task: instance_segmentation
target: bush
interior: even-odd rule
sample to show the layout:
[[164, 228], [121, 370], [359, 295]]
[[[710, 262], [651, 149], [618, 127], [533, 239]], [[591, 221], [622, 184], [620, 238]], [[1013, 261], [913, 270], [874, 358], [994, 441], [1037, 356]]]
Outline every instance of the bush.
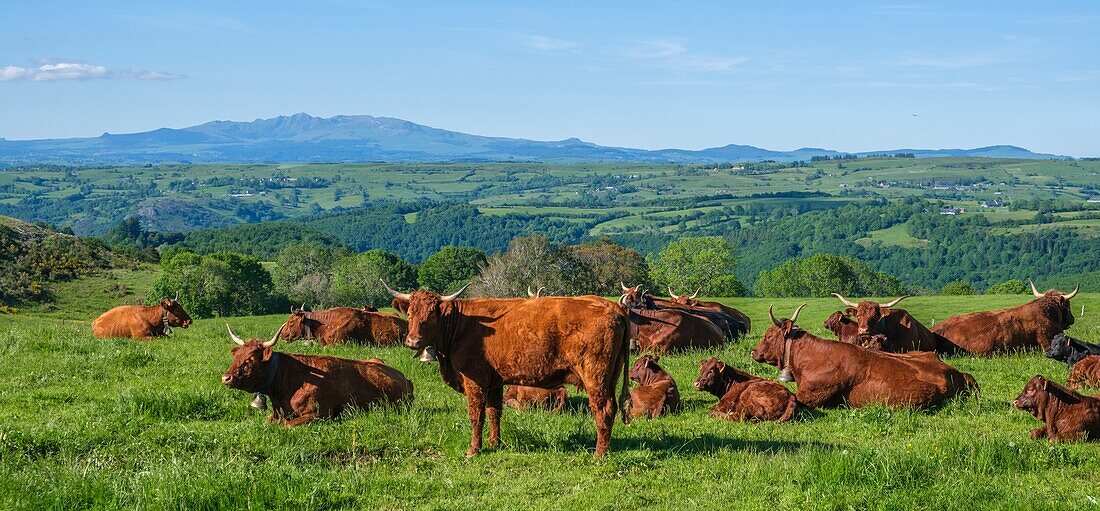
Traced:
[[686, 237], [670, 242], [654, 259], [651, 264], [651, 274], [658, 290], [664, 291], [670, 286], [677, 294], [694, 293], [698, 288], [703, 296], [743, 296], [746, 290], [734, 274], [737, 264], [737, 260], [733, 247], [722, 237]]
[[272, 274], [275, 290], [287, 296], [291, 303], [304, 303], [319, 307], [334, 303], [334, 295], [332, 291], [333, 267], [337, 254], [330, 248], [323, 245], [307, 243], [295, 243], [287, 246], [279, 252], [275, 259], [275, 265]]
[[467, 247], [445, 246], [439, 251], [425, 259], [419, 266], [417, 279], [420, 287], [438, 293], [451, 293], [469, 282], [479, 274], [480, 268], [487, 263], [485, 253], [475, 248]]
[[274, 312], [285, 307], [286, 301], [274, 295], [271, 277], [256, 258], [228, 252], [220, 252], [206, 256], [200, 256], [190, 252], [183, 251], [176, 253], [162, 265], [163, 271], [151, 288], [146, 298], [147, 303], [155, 303], [164, 298], [179, 295], [180, 302], [192, 317], [202, 318], [217, 316], [242, 316]]
[[391, 302], [391, 298], [378, 279], [384, 279], [388, 285], [397, 290], [411, 290], [417, 287], [415, 269], [409, 264], [393, 254], [378, 249], [338, 259], [333, 267], [332, 292], [337, 304], [349, 306], [368, 305], [378, 307], [386, 306]]
[[991, 286], [985, 290], [985, 294], [991, 295], [994, 294], [1028, 294], [1029, 290], [1026, 284], [1022, 281], [1018, 279], [1013, 279], [997, 284]]
[[594, 286], [591, 270], [575, 257], [569, 247], [563, 244], [551, 243], [545, 236], [535, 235], [528, 237], [519, 237], [512, 240], [506, 252], [490, 256], [472, 292], [477, 295], [499, 297], [527, 296], [527, 288], [536, 289], [544, 286], [550, 294], [569, 296], [590, 293]]
[[587, 268], [592, 278], [592, 286], [584, 292], [604, 296], [619, 295], [621, 281], [635, 285], [641, 284], [649, 289], [653, 287], [648, 266], [643, 256], [635, 250], [622, 247], [605, 237], [593, 242], [587, 242], [571, 247], [572, 256]]
[[850, 297], [875, 296], [895, 296], [904, 294], [905, 290], [899, 279], [881, 272], [875, 271], [862, 262], [854, 258], [829, 254], [817, 254], [804, 258], [791, 258], [773, 269], [762, 271], [754, 287], [755, 295], [763, 297], [825, 297], [835, 292]]
[[973, 295], [978, 294], [971, 284], [965, 281], [954, 281], [947, 284], [942, 288], [941, 293], [943, 295]]

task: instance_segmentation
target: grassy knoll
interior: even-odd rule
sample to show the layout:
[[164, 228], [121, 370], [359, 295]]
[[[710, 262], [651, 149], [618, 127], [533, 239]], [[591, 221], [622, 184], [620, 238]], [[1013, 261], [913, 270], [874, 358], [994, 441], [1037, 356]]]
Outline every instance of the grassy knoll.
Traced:
[[[1100, 444], [1053, 445], [1029, 440], [1028, 431], [1038, 422], [1009, 404], [1029, 377], [1037, 373], [1064, 380], [1068, 368], [1035, 354], [979, 359], [955, 356], [947, 362], [975, 375], [983, 393], [926, 413], [875, 408], [813, 412], [790, 424], [731, 424], [706, 415], [714, 399], [691, 388], [700, 359], [714, 355], [756, 374], [774, 378], [775, 369], [752, 362], [747, 355], [766, 326], [769, 303], [786, 316], [800, 300], [731, 299], [755, 322], [749, 339], [722, 350], [667, 356], [661, 359], [679, 383], [687, 408], [680, 415], [615, 427], [611, 455], [602, 461], [590, 458], [596, 434], [581, 397], [574, 393], [572, 413], [504, 412], [502, 450], [490, 450], [472, 460], [462, 457], [469, 435], [463, 398], [442, 384], [435, 366], [420, 364], [403, 348], [338, 347], [324, 352], [358, 358], [378, 355], [413, 379], [417, 398], [411, 409], [376, 410], [294, 429], [268, 425], [248, 404], [250, 396], [223, 388], [217, 379], [228, 363], [230, 346], [222, 319], [197, 321], [193, 327], [160, 341], [96, 340], [89, 335], [90, 314], [61, 317], [50, 315], [0, 316], [0, 412], [0, 506], [7, 509], [76, 508], [294, 508], [447, 509], [637, 508], [898, 509], [1022, 508], [1086, 509], [1100, 500]], [[1026, 302], [1026, 296], [913, 297], [904, 304], [927, 324], [954, 312], [1001, 307]], [[1071, 332], [1084, 339], [1100, 340], [1100, 293], [1074, 299], [1074, 309], [1087, 308]], [[268, 337], [283, 317], [229, 318], [238, 333]], [[802, 326], [821, 335], [820, 322], [839, 305], [834, 299], [813, 299], [803, 313]], [[318, 353], [321, 348], [290, 344], [281, 350]]]

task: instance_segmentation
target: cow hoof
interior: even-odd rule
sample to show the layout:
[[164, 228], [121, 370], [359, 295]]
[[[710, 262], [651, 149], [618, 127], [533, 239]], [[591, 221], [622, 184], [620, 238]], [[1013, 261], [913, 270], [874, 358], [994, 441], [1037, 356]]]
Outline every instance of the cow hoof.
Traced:
[[469, 448], [465, 455], [467, 458], [471, 458], [476, 456], [480, 453], [480, 449]]
[[250, 406], [256, 409], [261, 410], [267, 410], [267, 397], [262, 394], [256, 394], [255, 398], [254, 398], [250, 404]]

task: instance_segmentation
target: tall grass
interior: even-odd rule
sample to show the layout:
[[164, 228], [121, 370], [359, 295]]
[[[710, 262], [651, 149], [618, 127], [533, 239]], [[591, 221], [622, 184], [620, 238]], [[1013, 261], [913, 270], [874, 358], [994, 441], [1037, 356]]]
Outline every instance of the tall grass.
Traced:
[[[251, 395], [222, 387], [218, 378], [228, 365], [231, 343], [224, 333], [224, 320], [203, 320], [156, 341], [92, 339], [88, 321], [60, 320], [47, 316], [0, 316], [0, 506], [6, 509], [81, 508], [216, 509], [231, 508], [514, 509], [735, 508], [799, 509], [944, 508], [1082, 509], [1097, 506], [1100, 490], [1100, 444], [1052, 444], [1030, 440], [1028, 433], [1039, 421], [1011, 407], [1010, 401], [1034, 373], [1064, 380], [1068, 368], [1034, 353], [985, 359], [953, 357], [946, 361], [978, 378], [982, 393], [925, 413], [876, 407], [808, 412], [791, 424], [733, 424], [707, 416], [715, 398], [691, 388], [700, 359], [714, 355], [760, 376], [775, 377], [775, 369], [752, 362], [747, 355], [766, 327], [769, 302], [785, 317], [800, 300], [730, 299], [754, 319], [749, 339], [720, 350], [665, 356], [661, 362], [679, 382], [686, 410], [678, 415], [614, 427], [611, 456], [600, 461], [590, 457], [596, 434], [582, 395], [574, 394], [566, 413], [506, 410], [503, 421], [503, 448], [465, 459], [469, 431], [464, 398], [441, 383], [436, 366], [418, 363], [404, 348], [279, 346], [282, 350], [360, 358], [378, 356], [403, 371], [416, 384], [416, 402], [409, 408], [384, 408], [292, 429], [267, 424], [248, 404]], [[1025, 302], [1026, 296], [916, 297], [902, 303], [926, 324], [956, 311], [995, 308]], [[284, 317], [230, 318], [238, 333], [267, 338]], [[812, 299], [802, 316], [803, 327], [822, 335], [821, 321], [839, 305], [835, 300]], [[1070, 332], [1085, 339], [1100, 340], [1100, 317], [1088, 312]], [[1100, 313], [1100, 295], [1082, 295], [1073, 305]]]

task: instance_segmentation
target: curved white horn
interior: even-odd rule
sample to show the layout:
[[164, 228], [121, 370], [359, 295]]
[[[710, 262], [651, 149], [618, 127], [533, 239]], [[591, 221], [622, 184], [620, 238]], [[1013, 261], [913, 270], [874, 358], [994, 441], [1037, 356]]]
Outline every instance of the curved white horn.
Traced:
[[880, 307], [887, 308], [893, 307], [906, 298], [910, 296], [908, 295], [903, 295], [895, 300], [886, 304], [880, 304]]
[[620, 281], [621, 290], [625, 292], [626, 291], [630, 290], [632, 288], [627, 287], [623, 282], [624, 281]]
[[536, 290], [535, 297], [535, 298], [539, 298], [541, 296], [541, 292], [547, 289], [546, 288], [545, 286], [541, 286]]
[[536, 294], [531, 291], [530, 285], [528, 285], [527, 288], [527, 294], [529, 298], [536, 298], [537, 296]]
[[262, 343], [262, 347], [269, 348], [276, 344], [277, 341], [280, 334], [285, 327], [287, 323], [283, 323], [275, 333], [269, 341]]
[[843, 303], [847, 306], [852, 307], [858, 307], [858, 305], [859, 304], [853, 303], [845, 298], [845, 297], [838, 293], [831, 293], [832, 295], [836, 297]]
[[1044, 295], [1037, 290], [1034, 284], [1030, 278], [1029, 277], [1028, 281], [1034, 297], [1036, 298], [1040, 298], [1044, 296]]
[[792, 324], [796, 323], [800, 311], [808, 304], [804, 303], [802, 304], [796, 308], [790, 319], [790, 320]]
[[689, 298], [691, 299], [695, 299], [698, 295], [701, 290], [701, 287], [697, 288], [696, 292], [692, 294]]
[[670, 297], [674, 300], [678, 300], [680, 297], [674, 293], [670, 285], [669, 284], [668, 289]]
[[1078, 293], [1080, 289], [1080, 285], [1081, 284], [1077, 283], [1075, 288], [1071, 293], [1067, 294], [1063, 294], [1063, 297], [1068, 300], [1074, 298]]
[[394, 297], [403, 300], [407, 301], [411, 299], [411, 295], [407, 293], [401, 293], [396, 291], [392, 289], [380, 278], [379, 280], [383, 285], [388, 292]]
[[228, 323], [226, 325], [228, 331], [231, 338], [236, 344], [240, 345], [244, 345], [245, 341], [243, 340], [234, 333]]
[[782, 322], [777, 319], [774, 315], [773, 311], [773, 307], [769, 304], [769, 315], [772, 321], [775, 326], [782, 327]]
[[178, 290], [177, 290], [173, 299], [173, 301], [178, 301], [179, 294]]
[[441, 297], [441, 301], [448, 302], [453, 300], [463, 293], [470, 284], [468, 283], [462, 287], [457, 291], [453, 294]]

